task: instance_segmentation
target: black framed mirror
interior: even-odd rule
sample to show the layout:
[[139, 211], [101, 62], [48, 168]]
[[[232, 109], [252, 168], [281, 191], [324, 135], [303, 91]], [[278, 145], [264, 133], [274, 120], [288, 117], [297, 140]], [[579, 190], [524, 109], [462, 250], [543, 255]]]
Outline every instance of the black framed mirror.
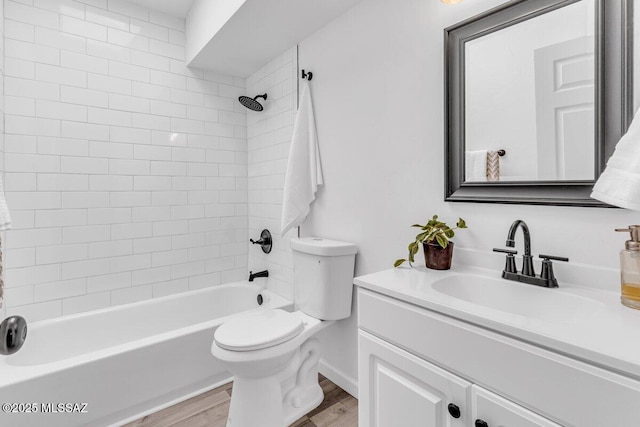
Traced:
[[608, 206], [589, 197], [591, 190], [620, 138], [626, 130], [632, 115], [632, 0], [515, 0], [445, 29], [445, 201], [587, 206]]

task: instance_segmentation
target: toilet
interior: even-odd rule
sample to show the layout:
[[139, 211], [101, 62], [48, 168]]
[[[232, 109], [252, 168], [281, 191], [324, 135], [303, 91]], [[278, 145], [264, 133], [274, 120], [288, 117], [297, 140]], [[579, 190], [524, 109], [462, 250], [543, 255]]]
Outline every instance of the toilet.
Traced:
[[307, 237], [292, 239], [294, 275], [294, 299], [296, 312], [265, 308], [239, 315], [227, 321], [216, 330], [211, 351], [235, 377], [227, 427], [286, 427], [319, 405], [323, 399], [323, 392], [318, 383], [318, 365], [321, 349], [316, 334], [337, 320], [351, 316], [351, 306], [355, 255], [357, 251], [353, 244], [318, 238]]

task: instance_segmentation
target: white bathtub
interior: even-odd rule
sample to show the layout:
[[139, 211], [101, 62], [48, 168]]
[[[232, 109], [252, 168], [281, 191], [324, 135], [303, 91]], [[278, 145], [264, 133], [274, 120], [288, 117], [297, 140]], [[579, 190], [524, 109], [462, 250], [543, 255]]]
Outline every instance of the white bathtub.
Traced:
[[[13, 405], [8, 410], [27, 411], [31, 413], [7, 413], [4, 405], [0, 414], [0, 426], [43, 426], [54, 427], [119, 425], [215, 387], [229, 380], [231, 376], [211, 354], [210, 349], [215, 329], [228, 317], [246, 310], [258, 309], [257, 296], [260, 292], [264, 298], [263, 306], [290, 308], [289, 301], [247, 282], [239, 282], [101, 310], [29, 324], [27, 339], [22, 349], [12, 356], [0, 357], [0, 404], [25, 404], [21, 406]], [[60, 404], [87, 404], [66, 407], [54, 414]], [[82, 412], [63, 413], [67, 408]]]

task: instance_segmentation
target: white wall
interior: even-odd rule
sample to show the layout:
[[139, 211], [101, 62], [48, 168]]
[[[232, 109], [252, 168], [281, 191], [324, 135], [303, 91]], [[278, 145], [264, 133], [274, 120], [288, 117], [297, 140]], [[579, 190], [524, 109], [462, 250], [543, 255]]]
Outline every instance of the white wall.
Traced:
[[185, 22], [121, 0], [6, 0], [6, 152], [4, 166], [8, 202], [13, 214], [14, 229], [7, 233], [5, 257], [7, 314], [19, 313], [31, 321], [105, 307], [245, 278], [247, 261], [246, 113], [235, 100], [244, 90], [245, 80], [188, 70], [184, 62]]
[[[406, 246], [414, 236], [411, 224], [422, 221], [436, 213], [446, 220], [455, 221], [459, 215], [466, 219], [470, 227], [455, 238], [459, 259], [466, 248], [488, 256], [498, 275], [502, 257], [489, 255], [492, 247], [503, 247], [509, 225], [517, 218], [525, 219], [531, 228], [533, 252], [568, 256], [577, 268], [592, 266], [610, 269], [602, 286], [617, 292], [618, 253], [626, 237], [614, 232], [613, 228], [638, 222], [638, 214], [618, 209], [557, 207], [459, 203], [444, 203], [443, 54], [443, 28], [500, 4], [501, 0], [465, 1], [457, 5], [447, 5], [435, 0], [369, 0], [363, 2], [300, 44], [300, 67], [314, 71], [313, 87], [325, 185], [302, 232], [356, 243], [358, 247], [356, 274], [361, 275], [392, 267], [393, 259], [406, 256]], [[327, 361], [353, 379], [357, 378], [355, 316], [335, 326], [326, 338], [325, 355]], [[562, 269], [559, 265], [558, 274], [562, 281]]]
[[297, 48], [293, 47], [271, 61], [247, 79], [247, 95], [253, 97], [267, 92], [268, 100], [262, 103], [265, 108], [262, 112], [247, 111], [249, 234], [256, 241], [262, 229], [269, 229], [273, 237], [273, 248], [271, 254], [264, 254], [259, 246], [249, 244], [249, 269], [255, 272], [268, 269], [270, 275], [268, 282], [269, 289], [293, 301], [293, 271], [290, 238], [297, 236], [297, 229], [290, 230], [283, 238], [280, 234], [283, 189], [297, 100]]

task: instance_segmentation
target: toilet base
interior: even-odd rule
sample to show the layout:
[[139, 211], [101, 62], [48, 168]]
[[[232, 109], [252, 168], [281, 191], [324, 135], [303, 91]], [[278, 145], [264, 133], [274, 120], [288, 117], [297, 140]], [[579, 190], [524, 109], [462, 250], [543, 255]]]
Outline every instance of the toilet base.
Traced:
[[285, 420], [284, 426], [288, 426], [292, 424], [297, 420], [310, 412], [321, 404], [324, 399], [324, 395], [322, 389], [318, 384], [317, 388], [313, 394], [306, 399], [305, 398], [306, 405], [299, 408], [292, 409], [286, 412], [284, 420]]
[[260, 426], [269, 427], [283, 427], [282, 420], [284, 419], [282, 402], [281, 401], [281, 392], [279, 384], [270, 377], [259, 379], [252, 378], [246, 379], [236, 377], [234, 380], [232, 396], [229, 413], [226, 426], [231, 427]]
[[227, 427], [283, 427], [291, 424], [318, 406], [323, 401], [324, 395], [318, 381], [318, 364], [320, 356], [319, 349], [320, 345], [318, 339], [312, 338], [304, 342], [291, 359], [281, 371], [261, 378], [252, 377], [246, 378], [236, 375], [234, 382]]

